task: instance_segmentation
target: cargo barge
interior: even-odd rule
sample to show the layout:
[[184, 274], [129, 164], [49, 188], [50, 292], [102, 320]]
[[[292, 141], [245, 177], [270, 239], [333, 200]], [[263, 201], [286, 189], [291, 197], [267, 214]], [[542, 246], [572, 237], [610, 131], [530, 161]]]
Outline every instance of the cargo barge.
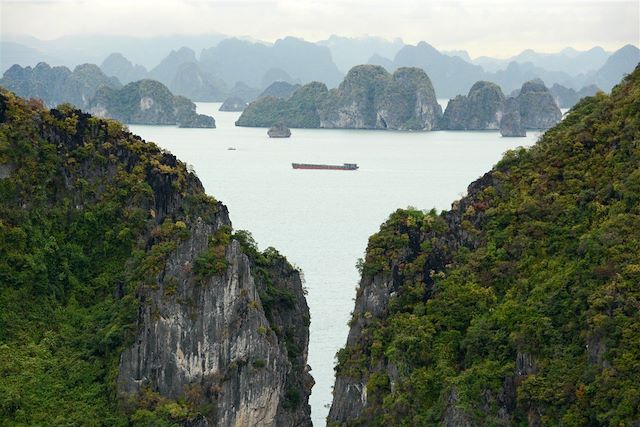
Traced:
[[353, 163], [345, 163], [342, 165], [313, 164], [296, 163], [292, 163], [293, 169], [302, 169], [325, 170], [358, 170], [358, 165]]

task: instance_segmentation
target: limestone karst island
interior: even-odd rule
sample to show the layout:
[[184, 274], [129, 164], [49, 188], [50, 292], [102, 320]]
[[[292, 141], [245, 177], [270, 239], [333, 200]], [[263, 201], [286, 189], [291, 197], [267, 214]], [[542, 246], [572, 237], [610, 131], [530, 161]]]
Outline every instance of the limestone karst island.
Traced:
[[535, 2], [515, 0], [510, 7], [485, 1], [359, 2], [151, 1], [53, 1], [0, 3], [0, 216], [0, 427], [54, 426], [121, 427], [523, 427], [640, 427], [640, 5], [637, 1]]

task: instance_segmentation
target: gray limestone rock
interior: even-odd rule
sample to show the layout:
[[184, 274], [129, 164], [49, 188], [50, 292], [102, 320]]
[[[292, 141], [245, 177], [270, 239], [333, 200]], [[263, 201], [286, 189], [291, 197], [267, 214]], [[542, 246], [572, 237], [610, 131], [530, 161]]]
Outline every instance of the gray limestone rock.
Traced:
[[473, 85], [467, 96], [459, 96], [449, 101], [441, 122], [441, 128], [449, 130], [498, 130], [505, 106], [505, 98], [499, 86], [494, 83], [483, 81], [479, 81]]
[[500, 132], [503, 137], [526, 137], [526, 131], [522, 125], [520, 115], [518, 111], [512, 111], [505, 114], [502, 118], [500, 124]]
[[438, 104], [431, 82], [423, 70], [415, 68], [400, 68], [391, 75], [381, 66], [371, 65], [360, 65], [352, 68], [338, 88], [330, 91], [329, 96], [321, 110], [321, 128], [352, 128], [414, 130], [433, 130], [442, 113], [441, 108]]
[[[255, 277], [255, 261], [245, 254], [239, 242], [233, 239], [224, 247], [225, 269], [202, 278], [194, 273], [196, 259], [208, 249], [214, 236], [230, 224], [226, 209], [222, 210], [207, 221], [199, 218], [189, 226], [189, 235], [168, 258], [162, 271], [153, 279], [158, 286], [148, 289], [140, 296], [142, 303], [138, 316], [138, 333], [133, 345], [122, 352], [117, 383], [119, 392], [123, 399], [134, 399], [146, 387], [169, 399], [181, 399], [186, 395], [195, 396], [211, 409], [199, 425], [232, 426], [310, 426], [310, 412], [307, 401], [313, 381], [306, 365], [309, 316], [298, 272], [282, 259], [269, 268], [271, 284]], [[268, 286], [274, 286], [291, 296], [287, 306], [270, 303], [269, 310], [261, 297]], [[301, 350], [295, 358], [287, 352], [290, 345], [294, 345]], [[292, 343], [286, 342], [287, 337], [292, 337]]]
[[546, 129], [550, 128], [559, 122], [562, 118], [562, 114], [551, 93], [541, 80], [533, 80], [523, 84], [522, 88], [519, 94], [516, 98], [517, 106], [521, 118], [522, 124], [525, 129]]
[[292, 135], [290, 129], [282, 124], [276, 124], [269, 129], [267, 133], [270, 138], [288, 138]]

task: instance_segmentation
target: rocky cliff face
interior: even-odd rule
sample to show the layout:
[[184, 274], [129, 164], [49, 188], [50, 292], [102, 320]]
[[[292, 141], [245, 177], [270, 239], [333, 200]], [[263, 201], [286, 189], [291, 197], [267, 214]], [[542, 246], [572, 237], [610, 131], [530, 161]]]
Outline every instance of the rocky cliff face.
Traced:
[[[247, 232], [233, 232], [226, 207], [205, 194], [199, 179], [171, 154], [127, 132], [116, 121], [99, 119], [67, 106], [48, 111], [2, 90], [0, 94], [0, 135], [6, 143], [0, 144], [0, 189], [4, 200], [0, 218], [2, 238], [0, 263], [3, 277], [12, 277], [12, 288], [0, 288], [0, 298], [10, 309], [3, 310], [0, 346], [11, 351], [2, 353], [0, 388], [9, 391], [18, 383], [23, 397], [1, 415], [17, 423], [40, 424], [56, 418], [84, 426], [98, 419], [120, 424], [206, 426], [310, 426], [308, 398], [313, 383], [307, 364], [309, 314], [299, 273], [273, 247], [261, 253]], [[15, 249], [4, 244], [7, 233], [21, 235], [23, 229], [33, 234], [32, 242], [20, 244], [18, 250], [37, 260], [42, 290], [29, 290], [34, 280], [21, 275], [21, 262], [6, 264]], [[35, 355], [23, 343], [26, 336], [38, 346], [45, 335], [48, 352]], [[8, 325], [4, 320], [18, 312], [34, 320]], [[8, 366], [19, 367], [27, 359], [32, 366], [48, 365], [48, 369], [4, 369]], [[39, 256], [47, 240], [54, 248], [47, 257]]]
[[441, 122], [440, 127], [444, 129], [453, 130], [495, 130], [499, 129], [505, 105], [505, 98], [499, 86], [493, 83], [484, 81], [474, 83], [467, 96], [459, 96], [449, 101]]
[[[634, 107], [640, 98], [640, 67], [608, 96], [601, 94], [582, 101], [560, 124], [546, 132], [536, 146], [507, 153], [493, 169], [468, 187], [467, 195], [440, 214], [410, 209], [396, 211], [369, 240], [346, 345], [338, 352], [333, 402], [327, 422], [333, 426], [382, 425], [459, 426], [506, 425], [552, 425], [556, 423], [634, 425], [640, 418], [638, 408], [623, 403], [635, 387], [636, 367], [640, 358], [633, 332], [640, 324], [637, 312], [629, 302], [638, 298], [636, 265], [635, 246], [640, 208], [637, 197], [637, 162], [640, 157], [636, 142], [640, 133], [640, 112]], [[619, 194], [607, 193], [609, 188], [619, 188]], [[529, 86], [524, 92], [539, 93]]]
[[400, 68], [391, 75], [382, 67], [371, 65], [361, 65], [351, 69], [339, 87], [331, 91], [321, 109], [321, 128], [354, 128], [377, 129], [418, 130], [433, 130], [442, 112], [441, 107], [438, 105], [433, 87], [427, 75], [422, 70], [415, 68]]
[[525, 83], [515, 97], [505, 99], [500, 87], [493, 83], [482, 81], [475, 83], [467, 96], [459, 96], [449, 101], [440, 124], [440, 129], [453, 130], [499, 130], [503, 136], [525, 136], [527, 129], [547, 129], [560, 121], [561, 113], [551, 94], [541, 81], [536, 80]]
[[546, 129], [550, 128], [559, 122], [562, 116], [561, 112], [552, 95], [541, 80], [533, 80], [523, 84], [519, 94], [516, 98], [517, 110], [520, 114], [523, 126], [527, 129]]
[[322, 108], [322, 116], [320, 126], [326, 128], [353, 128], [372, 129], [378, 127], [384, 127], [377, 114], [377, 101], [382, 98], [386, 87], [389, 81], [389, 74], [383, 67], [368, 65], [361, 65], [352, 68], [338, 88], [330, 92]]
[[[190, 398], [206, 410], [204, 414], [211, 426], [287, 426], [310, 425], [310, 411], [306, 401], [313, 383], [306, 365], [306, 350], [308, 343], [308, 312], [299, 275], [284, 260], [278, 259], [280, 271], [273, 275], [273, 270], [260, 278], [254, 278], [259, 267], [244, 253], [238, 241], [223, 242], [220, 237], [231, 224], [224, 209], [208, 222], [198, 219], [189, 229], [191, 235], [168, 256], [163, 269], [154, 279], [157, 286], [141, 295], [144, 303], [139, 313], [138, 334], [133, 345], [122, 353], [118, 378], [118, 389], [121, 395], [133, 399], [150, 389], [169, 399]], [[197, 258], [210, 251], [218, 253], [222, 267], [214, 268], [215, 273], [202, 275]], [[264, 301], [269, 285], [287, 296], [287, 303]], [[293, 356], [288, 346], [299, 348], [299, 354]]]
[[536, 79], [525, 83], [516, 96], [508, 98], [504, 109], [503, 118], [500, 124], [500, 131], [503, 137], [517, 137], [526, 135], [526, 129], [547, 129], [555, 125], [561, 120], [562, 116], [560, 109], [553, 96], [541, 80]]
[[183, 127], [200, 127], [215, 128], [215, 120], [211, 117], [197, 114], [195, 104], [183, 97], [175, 96], [162, 83], [152, 80], [142, 80], [128, 84], [118, 91], [104, 86], [99, 90], [89, 104], [88, 109], [91, 113], [101, 117], [109, 117], [126, 123], [139, 124], [179, 125]]

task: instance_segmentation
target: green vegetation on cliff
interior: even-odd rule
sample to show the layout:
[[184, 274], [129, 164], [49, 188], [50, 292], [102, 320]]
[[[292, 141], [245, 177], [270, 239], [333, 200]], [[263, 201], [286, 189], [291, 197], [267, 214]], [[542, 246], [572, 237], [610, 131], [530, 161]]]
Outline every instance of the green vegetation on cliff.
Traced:
[[563, 121], [545, 134], [533, 148], [509, 151], [494, 169], [469, 187], [468, 196], [453, 205], [452, 210], [439, 214], [411, 209], [396, 211], [369, 241], [347, 347], [338, 352], [337, 381], [329, 422], [338, 425], [410, 426], [447, 425], [497, 425], [632, 426], [640, 419], [640, 192], [640, 67], [611, 92], [583, 99]]
[[[201, 276], [216, 274], [226, 267], [223, 247], [232, 239], [225, 206], [205, 194], [199, 179], [171, 154], [127, 132], [119, 122], [95, 118], [66, 104], [48, 111], [37, 101], [24, 101], [9, 92], [0, 90], [0, 292], [0, 425], [15, 426], [45, 425], [120, 426], [176, 426], [215, 412], [215, 399], [204, 400], [195, 388], [185, 388], [183, 397], [174, 400], [162, 396], [148, 386], [132, 399], [118, 396], [116, 384], [121, 351], [132, 344], [147, 295], [159, 286], [157, 277], [164, 271], [166, 259], [190, 236], [199, 221], [220, 224], [207, 252], [198, 257], [194, 267]], [[297, 285], [274, 278], [274, 269], [265, 268], [262, 280], [268, 283], [265, 303], [272, 313], [294, 317], [300, 313], [278, 295], [286, 295]], [[304, 396], [301, 382], [305, 376], [286, 373], [292, 391]], [[251, 248], [246, 254], [260, 265], [270, 259]], [[295, 272], [282, 256], [277, 256], [280, 269]], [[167, 277], [163, 286], [167, 299], [175, 289]], [[306, 362], [306, 352], [295, 366]], [[306, 327], [296, 334], [309, 333]]]

